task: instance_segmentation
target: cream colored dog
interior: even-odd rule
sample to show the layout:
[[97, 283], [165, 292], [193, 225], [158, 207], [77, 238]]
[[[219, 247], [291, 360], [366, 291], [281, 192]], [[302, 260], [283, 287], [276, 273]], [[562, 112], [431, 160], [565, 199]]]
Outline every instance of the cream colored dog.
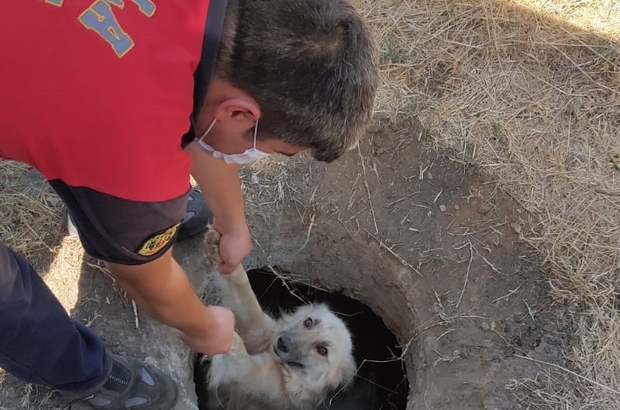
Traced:
[[[351, 336], [345, 324], [323, 304], [312, 304], [300, 307], [295, 311], [276, 320], [263, 312], [251, 288], [246, 272], [241, 265], [232, 273], [222, 277], [223, 304], [234, 312], [236, 323], [236, 331], [231, 352], [212, 357], [207, 377], [207, 386], [209, 393], [209, 402], [207, 406], [210, 410], [313, 410], [332, 393], [349, 384], [354, 375], [356, 368], [352, 352]], [[206, 233], [206, 243], [215, 259], [219, 259], [218, 247], [219, 235], [213, 228]]]

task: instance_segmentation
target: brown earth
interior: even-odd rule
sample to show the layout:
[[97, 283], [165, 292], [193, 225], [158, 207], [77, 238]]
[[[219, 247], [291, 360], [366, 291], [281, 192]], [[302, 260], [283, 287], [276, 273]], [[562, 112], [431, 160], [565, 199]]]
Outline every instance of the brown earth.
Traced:
[[504, 410], [521, 408], [516, 396], [521, 379], [534, 379], [541, 368], [527, 357], [552, 362], [560, 360], [560, 346], [570, 342], [570, 333], [555, 316], [551, 322], [546, 303], [547, 284], [534, 253], [519, 240], [519, 233], [528, 225], [528, 215], [488, 181], [481, 179], [473, 167], [450, 158], [450, 153], [438, 153], [430, 148], [418, 123], [396, 124], [377, 122], [368, 141], [336, 163], [325, 165], [307, 160], [298, 162], [284, 171], [255, 170], [254, 183], [246, 187], [254, 199], [251, 219], [257, 245], [251, 265], [273, 264], [296, 273], [294, 280], [307, 281], [323, 289], [340, 290], [370, 306], [397, 335], [404, 348], [411, 389], [408, 409], [483, 409]]
[[[452, 158], [451, 153], [434, 151], [418, 123], [395, 124], [377, 121], [366, 142], [332, 165], [321, 164], [304, 157], [288, 160], [282, 168], [275, 161], [259, 163], [242, 171], [249, 218], [255, 242], [246, 267], [277, 265], [296, 274], [292, 280], [307, 282], [327, 290], [338, 290], [369, 305], [398, 337], [402, 345], [411, 387], [408, 409], [483, 409], [504, 410], [525, 408], [518, 400], [521, 379], [534, 379], [544, 367], [531, 359], [560, 364], [560, 347], [570, 343], [571, 333], [547, 304], [547, 283], [533, 252], [522, 243], [518, 234], [528, 226], [529, 216], [499, 190], [493, 182], [482, 179], [475, 168]], [[79, 245], [61, 241], [62, 231], [57, 228], [49, 249], [40, 249], [37, 266], [73, 315], [91, 325], [113, 349], [143, 357], [171, 371], [186, 387], [185, 408], [192, 408], [191, 355], [180, 343], [174, 333], [138, 313], [140, 329], [136, 329], [134, 312], [130, 303], [92, 259], [82, 258]], [[46, 389], [29, 387], [0, 372], [0, 409], [55, 409], [67, 404]], [[209, 301], [217, 301], [216, 290], [208, 285], [209, 270], [198, 239], [177, 245], [176, 254], [199, 291], [207, 290]]]

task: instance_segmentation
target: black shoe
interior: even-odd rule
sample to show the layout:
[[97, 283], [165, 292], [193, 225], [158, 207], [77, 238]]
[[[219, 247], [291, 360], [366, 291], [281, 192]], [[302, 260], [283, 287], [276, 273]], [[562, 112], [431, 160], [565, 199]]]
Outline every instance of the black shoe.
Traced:
[[192, 189], [189, 194], [186, 214], [179, 228], [177, 239], [179, 241], [192, 238], [207, 231], [207, 225], [213, 223], [213, 214], [200, 191]]
[[143, 410], [172, 410], [179, 398], [179, 390], [177, 385], [170, 376], [159, 370], [149, 366], [136, 359], [119, 356], [108, 353], [112, 361], [111, 373], [102, 385], [84, 397], [78, 400], [83, 402], [94, 409], [104, 410], [123, 410], [128, 409]]
[[[192, 238], [207, 231], [207, 225], [213, 222], [213, 214], [209, 208], [201, 192], [193, 188], [189, 194], [186, 214], [179, 228], [177, 239], [179, 241]], [[78, 236], [78, 232], [66, 208], [63, 208], [63, 225], [68, 232], [69, 236]]]

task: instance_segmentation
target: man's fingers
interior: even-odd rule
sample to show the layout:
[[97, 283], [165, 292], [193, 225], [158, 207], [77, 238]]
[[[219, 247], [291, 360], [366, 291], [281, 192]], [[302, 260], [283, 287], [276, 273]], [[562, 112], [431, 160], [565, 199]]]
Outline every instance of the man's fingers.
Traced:
[[207, 254], [209, 254], [214, 261], [221, 263], [223, 262], [220, 252], [220, 242], [221, 236], [219, 232], [210, 224], [206, 233], [204, 242], [206, 248]]
[[233, 272], [236, 267], [236, 266], [233, 265], [229, 263], [220, 263], [219, 268], [219, 270], [220, 274], [225, 275], [227, 275]]

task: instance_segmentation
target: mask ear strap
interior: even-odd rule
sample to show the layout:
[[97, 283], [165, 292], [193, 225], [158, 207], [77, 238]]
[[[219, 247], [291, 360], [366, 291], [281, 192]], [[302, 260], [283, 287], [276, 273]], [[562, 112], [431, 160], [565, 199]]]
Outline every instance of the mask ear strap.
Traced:
[[253, 148], [256, 149], [257, 137], [258, 123], [258, 119], [255, 123], [253, 139]]
[[206, 130], [202, 135], [200, 138], [201, 142], [203, 140], [212, 129], [217, 121], [215, 118]]

